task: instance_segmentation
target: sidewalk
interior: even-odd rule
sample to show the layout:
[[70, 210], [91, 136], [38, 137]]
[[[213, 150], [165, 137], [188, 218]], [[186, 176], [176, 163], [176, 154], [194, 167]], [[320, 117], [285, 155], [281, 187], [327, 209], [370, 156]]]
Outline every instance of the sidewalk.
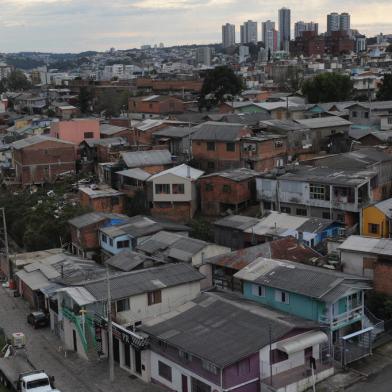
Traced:
[[373, 355], [353, 363], [348, 370], [337, 373], [333, 376], [322, 382], [316, 385], [317, 392], [338, 392], [343, 391], [356, 384], [380, 373], [384, 369], [392, 364], [392, 342], [390, 342], [374, 350]]

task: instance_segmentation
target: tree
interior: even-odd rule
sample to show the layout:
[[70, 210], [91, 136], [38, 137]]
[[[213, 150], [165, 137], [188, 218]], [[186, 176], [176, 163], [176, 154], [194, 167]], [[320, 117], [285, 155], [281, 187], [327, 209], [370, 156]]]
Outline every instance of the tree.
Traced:
[[92, 97], [91, 93], [87, 87], [84, 86], [80, 88], [79, 97], [78, 95], [79, 108], [82, 114], [88, 114], [90, 111]]
[[392, 100], [392, 74], [386, 74], [384, 76], [382, 85], [381, 85], [377, 94], [377, 99], [382, 100]]
[[309, 103], [329, 102], [336, 101], [344, 101], [350, 99], [353, 88], [353, 83], [349, 76], [336, 73], [322, 73], [311, 79], [304, 81], [302, 85], [302, 93], [306, 96]]
[[109, 90], [102, 93], [98, 100], [97, 108], [99, 112], [104, 112], [105, 117], [114, 117], [119, 115], [124, 107], [127, 107], [129, 95], [128, 92], [117, 92], [113, 90]]
[[10, 74], [7, 79], [6, 85], [8, 90], [13, 91], [17, 91], [26, 90], [30, 88], [32, 86], [23, 72], [19, 70], [15, 70], [10, 73]]
[[227, 96], [234, 96], [239, 94], [243, 89], [243, 84], [242, 79], [235, 75], [235, 72], [226, 66], [219, 66], [208, 72], [207, 73], [203, 83], [199, 100], [199, 109], [207, 108], [208, 111], [210, 108], [227, 100]]

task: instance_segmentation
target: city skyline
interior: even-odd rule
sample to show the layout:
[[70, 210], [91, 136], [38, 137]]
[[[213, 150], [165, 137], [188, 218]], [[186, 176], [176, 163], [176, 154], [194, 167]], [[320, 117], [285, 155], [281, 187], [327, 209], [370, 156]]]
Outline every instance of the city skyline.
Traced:
[[260, 30], [262, 21], [271, 20], [278, 24], [278, 10], [283, 7], [291, 8], [291, 37], [293, 33], [294, 22], [301, 20], [319, 22], [319, 32], [326, 31], [327, 14], [334, 12], [341, 13], [347, 12], [351, 14], [351, 27], [369, 36], [373, 36], [381, 32], [392, 33], [392, 24], [387, 20], [392, 10], [392, 5], [389, 1], [381, 0], [376, 3], [349, 0], [342, 4], [336, 0], [328, 1], [313, 1], [303, 4], [295, 0], [280, 2], [271, 2], [264, 4], [260, 12], [259, 1], [251, 0], [244, 3], [237, 0], [205, 0], [201, 2], [192, 0], [172, 0], [168, 1], [156, 0], [114, 0], [109, 3], [102, 0], [4, 0], [2, 4], [2, 14], [0, 18], [0, 52], [37, 51], [60, 52], [78, 52], [86, 50], [106, 50], [112, 47], [123, 49], [139, 47], [144, 44], [154, 45], [163, 42], [167, 46], [189, 44], [207, 44], [221, 42], [221, 26], [227, 22], [236, 25], [236, 40], [239, 41], [239, 26], [249, 19], [256, 21]]

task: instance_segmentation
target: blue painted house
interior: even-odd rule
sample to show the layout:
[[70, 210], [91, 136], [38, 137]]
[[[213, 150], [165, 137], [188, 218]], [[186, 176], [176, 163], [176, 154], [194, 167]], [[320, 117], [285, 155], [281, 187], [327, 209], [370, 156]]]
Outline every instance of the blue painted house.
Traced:
[[262, 258], [258, 258], [252, 263], [235, 274], [234, 277], [243, 281], [243, 293], [246, 298], [284, 312], [318, 322], [328, 329], [330, 337], [330, 342], [335, 343], [342, 337], [354, 332], [359, 331], [368, 326], [364, 308], [364, 291], [371, 289], [370, 280], [359, 277], [325, 269], [293, 262]]
[[101, 248], [105, 257], [110, 257], [119, 253], [125, 249], [134, 250], [137, 245], [143, 240], [156, 233], [163, 230], [185, 233], [189, 232], [190, 228], [186, 226], [181, 225], [154, 219], [146, 216], [139, 215], [128, 219], [125, 224], [117, 225], [112, 224], [101, 227], [99, 231], [99, 239]]

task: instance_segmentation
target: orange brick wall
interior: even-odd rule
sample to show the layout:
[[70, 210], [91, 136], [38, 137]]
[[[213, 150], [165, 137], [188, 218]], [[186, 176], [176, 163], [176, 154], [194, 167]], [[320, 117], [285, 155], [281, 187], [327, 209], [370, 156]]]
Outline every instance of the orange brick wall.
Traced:
[[[240, 182], [236, 182], [229, 179], [217, 176], [200, 179], [200, 186], [201, 208], [202, 213], [206, 215], [219, 215], [220, 211], [220, 203], [227, 204], [238, 204], [252, 200], [252, 195], [251, 186], [254, 181], [253, 179]], [[224, 185], [230, 186], [230, 192], [224, 192], [223, 189]], [[210, 183], [213, 187], [212, 191], [206, 190], [206, 185]]]
[[387, 262], [382, 262], [378, 261], [375, 266], [374, 275], [374, 287], [375, 291], [389, 295], [392, 295], [392, 264]]
[[191, 205], [190, 203], [175, 203], [171, 204], [164, 208], [160, 207], [158, 203], [154, 203], [153, 209], [151, 208], [150, 212], [153, 217], [161, 218], [169, 220], [178, 223], [185, 223], [189, 222], [192, 218]]
[[80, 204], [85, 207], [90, 207], [94, 210], [98, 212], [105, 212], [120, 213], [120, 214], [124, 213], [125, 207], [125, 195], [117, 196], [119, 199], [119, 203], [115, 205], [112, 205], [112, 197], [91, 198], [83, 192], [79, 192]]

